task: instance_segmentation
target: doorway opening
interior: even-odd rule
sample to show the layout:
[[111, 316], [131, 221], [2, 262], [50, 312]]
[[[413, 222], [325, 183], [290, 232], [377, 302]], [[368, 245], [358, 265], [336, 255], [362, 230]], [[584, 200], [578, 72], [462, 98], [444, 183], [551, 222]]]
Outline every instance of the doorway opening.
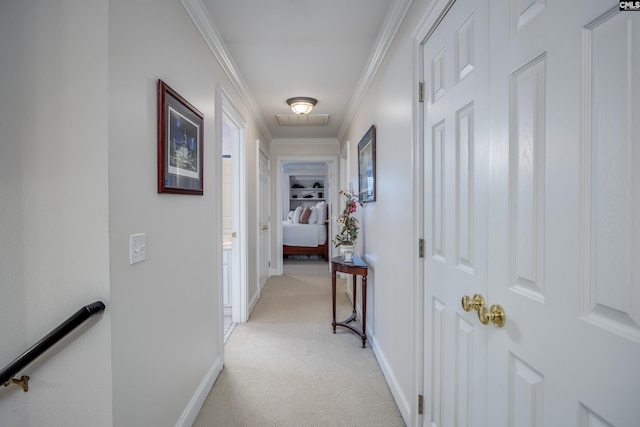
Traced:
[[[284, 262], [283, 245], [283, 222], [287, 222], [289, 213], [299, 205], [312, 205], [316, 206], [322, 201], [327, 205], [327, 225], [326, 238], [330, 241], [332, 226], [330, 219], [337, 198], [338, 174], [338, 156], [321, 156], [315, 155], [301, 156], [278, 156], [276, 162], [277, 167], [276, 174], [276, 248], [274, 268], [276, 275], [282, 275]], [[326, 263], [321, 255], [313, 253], [307, 256], [319, 257], [318, 262]], [[328, 259], [331, 259], [332, 245], [328, 244]], [[296, 255], [304, 258], [305, 254], [301, 255]]]
[[247, 268], [246, 241], [247, 219], [245, 214], [246, 210], [246, 179], [245, 166], [246, 150], [245, 131], [246, 123], [222, 88], [218, 86], [217, 95], [217, 123], [219, 139], [221, 143], [222, 167], [221, 191], [222, 197], [222, 238], [223, 254], [222, 269], [223, 273], [222, 294], [222, 310], [224, 343], [228, 338], [236, 324], [246, 322], [247, 318]]
[[[326, 234], [327, 242], [330, 243], [332, 225], [330, 219], [333, 212], [333, 206], [334, 192], [337, 196], [338, 156], [324, 156], [311, 155], [307, 156], [278, 156], [277, 160], [276, 183], [276, 212], [277, 220], [276, 239], [275, 274], [282, 275], [285, 257], [283, 247], [284, 240], [283, 223], [288, 222], [289, 213], [293, 211], [298, 207], [317, 206], [323, 202], [327, 221]], [[310, 255], [302, 254], [294, 256], [308, 261], [312, 258], [318, 258], [318, 263], [326, 263], [318, 245], [315, 252], [311, 250]], [[331, 258], [332, 245], [328, 244], [328, 252], [327, 259]]]

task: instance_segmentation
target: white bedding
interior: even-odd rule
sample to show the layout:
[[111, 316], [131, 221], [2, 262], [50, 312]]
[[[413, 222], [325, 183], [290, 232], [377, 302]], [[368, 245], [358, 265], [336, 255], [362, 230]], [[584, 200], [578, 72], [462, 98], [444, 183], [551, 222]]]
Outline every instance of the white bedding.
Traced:
[[283, 221], [283, 245], [291, 246], [312, 247], [316, 247], [325, 243], [327, 236], [325, 224], [310, 224], [290, 223], [287, 221]]

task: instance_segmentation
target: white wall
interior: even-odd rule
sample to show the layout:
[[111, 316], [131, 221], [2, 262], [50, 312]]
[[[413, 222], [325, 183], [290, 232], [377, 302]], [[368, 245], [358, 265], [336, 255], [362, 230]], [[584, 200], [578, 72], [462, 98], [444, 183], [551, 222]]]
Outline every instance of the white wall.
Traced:
[[[222, 84], [247, 120], [248, 199], [256, 199], [256, 140], [264, 139], [180, 3], [173, 0], [151, 1], [61, 0], [54, 2], [32, 0], [27, 2], [0, 2], [0, 263], [0, 366], [9, 362], [82, 306], [99, 299], [105, 302], [108, 310], [21, 373], [32, 377], [28, 394], [16, 386], [0, 389], [1, 425], [22, 426], [62, 425], [67, 426], [189, 425], [199, 397], [206, 397], [206, 385], [222, 367], [218, 291], [221, 280], [221, 162], [214, 127], [215, 84]], [[156, 82], [160, 77], [205, 114], [205, 196], [156, 194]], [[128, 260], [128, 236], [139, 231], [147, 233], [147, 261], [130, 267]], [[250, 277], [257, 277], [255, 254], [249, 253]], [[249, 203], [248, 216], [257, 223], [256, 203]], [[249, 232], [249, 248], [256, 248], [257, 230]]]
[[81, 307], [99, 299], [107, 304], [107, 312], [89, 322], [20, 373], [31, 376], [29, 393], [24, 393], [18, 386], [0, 387], [0, 424], [10, 426], [112, 426], [111, 365], [111, 309], [109, 284], [108, 219], [108, 124], [107, 120], [108, 80], [107, 69], [108, 17], [106, 0], [0, 1], [0, 338], [0, 366], [4, 366]]
[[[247, 120], [247, 160], [250, 296], [256, 292], [257, 192], [256, 141], [263, 138], [178, 1], [72, 0], [30, 2], [0, 2], [0, 286], [0, 363], [10, 360], [80, 306], [99, 298], [107, 302], [107, 311], [81, 335], [52, 352], [48, 360], [24, 371], [33, 377], [29, 394], [16, 387], [0, 388], [0, 410], [4, 422], [14, 426], [83, 425], [90, 418], [92, 425], [174, 425], [220, 355], [217, 290], [221, 279], [221, 261], [220, 160], [214, 138], [214, 85], [222, 82]], [[412, 273], [415, 261], [397, 250], [415, 245], [411, 227], [412, 105], [416, 79], [413, 75], [412, 37], [429, 1], [414, 0], [407, 18], [343, 141], [352, 141], [351, 170], [357, 173], [355, 146], [371, 124], [377, 124], [377, 201], [362, 209], [362, 252], [371, 266], [368, 333], [405, 419], [415, 398], [412, 391], [414, 294]], [[160, 77], [205, 113], [205, 196], [160, 195], [156, 194], [156, 81]], [[147, 232], [147, 262], [128, 266], [128, 235], [137, 232]], [[270, 153], [273, 160], [286, 147], [286, 154], [340, 154], [336, 143], [310, 148], [275, 143]]]
[[376, 124], [377, 140], [376, 148], [377, 200], [359, 211], [362, 226], [358, 250], [369, 264], [367, 330], [375, 352], [407, 424], [414, 417], [415, 400], [414, 368], [417, 351], [415, 347], [415, 281], [414, 274], [417, 257], [413, 250], [419, 237], [414, 234], [413, 175], [413, 108], [418, 79], [414, 75], [413, 36], [429, 4], [429, 0], [414, 0], [392, 45], [350, 126], [341, 142], [351, 141], [350, 164], [350, 180], [357, 189], [357, 144], [371, 125]]
[[[215, 105], [216, 83], [223, 86], [247, 121], [247, 170], [255, 176], [248, 176], [250, 201], [255, 199], [257, 179], [255, 175], [255, 141], [261, 137], [219, 65], [180, 2], [173, 0], [149, 0], [145, 1], [111, 0], [109, 4], [109, 137], [111, 264], [113, 319], [113, 366], [114, 424], [124, 426], [143, 425], [168, 426], [176, 423], [204, 378], [221, 367], [219, 292], [222, 265], [221, 204], [222, 197], [221, 144], [215, 132]], [[156, 181], [157, 138], [156, 87], [159, 77], [204, 114], [204, 196], [157, 194]], [[147, 261], [131, 266], [128, 260], [128, 239], [130, 234], [146, 232]], [[249, 278], [256, 277], [255, 254], [249, 253]], [[249, 203], [249, 221], [257, 222], [255, 203]], [[254, 248], [258, 230], [249, 235], [249, 248]], [[250, 283], [250, 288], [257, 289], [257, 283]]]

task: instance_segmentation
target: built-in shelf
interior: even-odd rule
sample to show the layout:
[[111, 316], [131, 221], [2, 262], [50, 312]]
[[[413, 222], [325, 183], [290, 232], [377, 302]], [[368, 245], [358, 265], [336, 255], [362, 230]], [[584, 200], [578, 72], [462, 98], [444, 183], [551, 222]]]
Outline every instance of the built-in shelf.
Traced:
[[326, 180], [326, 176], [314, 175], [291, 175], [289, 178], [289, 202], [290, 210], [294, 210], [299, 206], [305, 206], [309, 204], [314, 204], [325, 200], [326, 196], [325, 188]]

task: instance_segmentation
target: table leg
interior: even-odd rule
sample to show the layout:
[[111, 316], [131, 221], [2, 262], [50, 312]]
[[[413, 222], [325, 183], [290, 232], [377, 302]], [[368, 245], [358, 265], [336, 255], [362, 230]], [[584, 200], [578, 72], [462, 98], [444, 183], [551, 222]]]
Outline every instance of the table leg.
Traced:
[[352, 275], [352, 284], [353, 304], [353, 308], [352, 312], [355, 313], [356, 313], [356, 309], [357, 291], [357, 285], [356, 287], [357, 279], [357, 275], [353, 274], [355, 275]]
[[336, 331], [336, 273], [335, 269], [332, 269], [332, 300], [333, 320], [332, 324], [333, 328], [333, 332], [335, 335]]
[[366, 313], [367, 291], [367, 278], [365, 274], [361, 279], [362, 285], [362, 348], [365, 348], [366, 336]]

